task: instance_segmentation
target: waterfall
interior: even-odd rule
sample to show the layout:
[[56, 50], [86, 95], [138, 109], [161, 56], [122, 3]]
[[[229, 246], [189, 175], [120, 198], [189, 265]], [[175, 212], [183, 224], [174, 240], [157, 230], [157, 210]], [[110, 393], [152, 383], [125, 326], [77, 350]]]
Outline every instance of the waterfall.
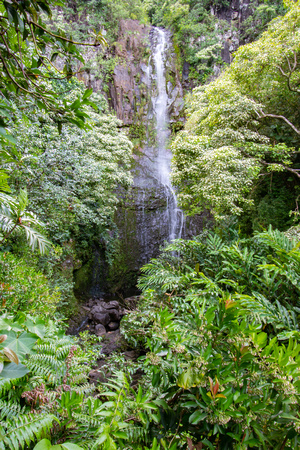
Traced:
[[183, 212], [178, 208], [176, 194], [170, 180], [171, 164], [172, 153], [167, 147], [168, 140], [170, 135], [169, 127], [168, 104], [168, 96], [166, 88], [166, 79], [165, 75], [167, 52], [171, 44], [170, 39], [169, 32], [163, 29], [153, 27], [150, 64], [152, 63], [151, 58], [153, 61], [154, 71], [149, 71], [152, 75], [152, 84], [156, 85], [157, 96], [152, 98], [153, 109], [153, 113], [156, 124], [156, 135], [157, 147], [154, 153], [154, 176], [163, 187], [165, 193], [166, 203], [165, 219], [167, 222], [169, 231], [167, 240], [170, 241], [181, 237], [184, 219]]
[[[178, 207], [176, 193], [170, 179], [172, 154], [169, 147], [170, 129], [170, 120], [180, 120], [179, 114], [183, 106], [181, 85], [176, 70], [174, 49], [172, 44], [170, 31], [152, 26], [150, 33], [150, 53], [148, 62], [142, 61], [139, 66], [139, 85], [135, 87], [137, 111], [134, 124], [141, 127], [144, 132], [144, 137], [136, 151], [132, 171], [134, 178], [133, 186], [128, 193], [123, 193], [124, 205], [119, 209], [117, 217], [117, 224], [121, 233], [122, 254], [129, 270], [137, 270], [153, 258], [157, 258], [164, 243], [187, 235], [183, 212]], [[173, 78], [173, 84], [168, 79], [170, 74]]]

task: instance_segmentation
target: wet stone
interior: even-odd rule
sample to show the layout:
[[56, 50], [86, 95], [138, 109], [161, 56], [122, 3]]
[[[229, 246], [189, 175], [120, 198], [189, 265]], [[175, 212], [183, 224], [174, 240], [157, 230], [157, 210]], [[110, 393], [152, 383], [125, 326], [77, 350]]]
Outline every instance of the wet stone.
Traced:
[[113, 321], [108, 324], [108, 329], [111, 331], [117, 330], [119, 327], [119, 322], [113, 322]]
[[97, 324], [95, 327], [95, 333], [97, 336], [101, 336], [106, 335], [106, 330], [105, 326], [101, 324]]
[[111, 320], [109, 314], [105, 313], [104, 314], [100, 313], [98, 313], [93, 315], [93, 321], [101, 324], [105, 326], [108, 325], [108, 324], [110, 321]]
[[111, 301], [107, 303], [105, 303], [104, 302], [103, 307], [108, 310], [115, 309], [117, 309], [118, 310], [120, 306], [119, 305], [118, 301]]
[[108, 310], [108, 313], [111, 321], [114, 322], [119, 322], [120, 320], [120, 314], [118, 310], [114, 309], [110, 310]]

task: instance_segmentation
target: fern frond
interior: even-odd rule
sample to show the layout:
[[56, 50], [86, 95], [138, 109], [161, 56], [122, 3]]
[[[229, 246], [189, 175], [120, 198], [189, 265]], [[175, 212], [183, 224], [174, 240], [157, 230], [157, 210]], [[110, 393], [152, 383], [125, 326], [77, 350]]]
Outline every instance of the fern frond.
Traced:
[[42, 435], [49, 434], [50, 430], [52, 427], [53, 421], [58, 419], [54, 415], [50, 414], [43, 415], [25, 414], [6, 422], [6, 431], [5, 436], [2, 442], [11, 450], [18, 450], [23, 449], [25, 445], [29, 446], [31, 442], [33, 442], [42, 438]]
[[276, 229], [273, 229], [272, 226], [269, 226], [268, 230], [261, 233], [255, 233], [255, 236], [261, 241], [268, 245], [272, 248], [277, 251], [281, 251], [283, 250], [286, 252], [290, 252], [297, 245], [297, 241], [294, 239], [290, 239], [284, 235], [285, 234]]
[[73, 417], [75, 418], [77, 423], [85, 424], [88, 425], [88, 429], [94, 428], [96, 429], [100, 427], [103, 422], [103, 416], [99, 416], [95, 415], [92, 416], [87, 413], [73, 413]]
[[273, 304], [262, 295], [258, 293], [254, 292], [253, 296], [239, 295], [234, 296], [238, 301], [239, 306], [245, 308], [258, 323], [272, 324], [276, 330], [298, 331], [299, 329], [295, 312], [286, 308], [277, 301]]
[[32, 355], [27, 362], [27, 366], [30, 370], [30, 371], [36, 375], [41, 376], [48, 379], [52, 383], [59, 382], [64, 375], [65, 371], [65, 364], [64, 360], [60, 361], [55, 358], [55, 356], [44, 354], [38, 354], [36, 355]]
[[18, 379], [0, 379], [0, 396], [2, 396], [7, 392], [12, 389], [13, 386], [18, 385], [20, 380]]
[[25, 412], [26, 407], [21, 407], [20, 403], [18, 403], [11, 401], [6, 401], [2, 399], [0, 399], [0, 421], [10, 419], [15, 416], [17, 416]]
[[206, 239], [205, 243], [207, 247], [208, 253], [217, 255], [222, 251], [225, 246], [224, 242], [223, 241], [218, 235], [213, 233], [209, 233]]
[[151, 289], [161, 289], [165, 285], [172, 289], [177, 287], [179, 282], [178, 278], [174, 272], [174, 268], [168, 264], [166, 266], [166, 263], [156, 259], [152, 259], [151, 262], [143, 266], [141, 270], [145, 275], [139, 278], [138, 282], [138, 286], [140, 290]]
[[60, 339], [55, 342], [52, 342], [40, 344], [35, 347], [38, 353], [43, 354], [51, 355], [55, 356], [60, 359], [64, 359], [67, 357], [72, 346], [74, 346], [74, 342], [69, 339]]
[[133, 443], [134, 444], [142, 442], [144, 442], [147, 440], [148, 434], [147, 429], [144, 427], [135, 426], [131, 426], [125, 429], [126, 435], [127, 433], [129, 443]]
[[[77, 386], [76, 385], [73, 389], [76, 393], [80, 395], [80, 394], [89, 395], [93, 394], [95, 391], [95, 387], [93, 384], [85, 383], [85, 384]], [[73, 379], [72, 380], [73, 382]]]
[[[74, 374], [72, 367], [71, 370], [71, 383], [76, 385], [81, 384], [88, 379], [88, 374], [82, 372]], [[89, 385], [90, 387], [92, 386], [90, 385]]]

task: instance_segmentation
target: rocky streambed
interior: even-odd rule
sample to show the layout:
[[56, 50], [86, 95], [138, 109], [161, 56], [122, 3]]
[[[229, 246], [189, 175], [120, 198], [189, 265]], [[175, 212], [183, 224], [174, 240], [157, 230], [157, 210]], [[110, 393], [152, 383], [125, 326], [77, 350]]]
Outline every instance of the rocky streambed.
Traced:
[[108, 333], [119, 329], [121, 319], [133, 309], [139, 298], [139, 296], [124, 298], [121, 303], [117, 300], [111, 300], [109, 301], [102, 298], [90, 298], [87, 302], [80, 306], [78, 314], [74, 318], [70, 319], [69, 326], [69, 334], [76, 335], [87, 330], [92, 334], [99, 336], [104, 336]]
[[[93, 298], [89, 300], [79, 308], [79, 313], [69, 321], [69, 334], [77, 335], [81, 332], [87, 331], [92, 335], [102, 337], [101, 345], [103, 344], [101, 351], [101, 357], [95, 361], [95, 368], [89, 373], [90, 382], [94, 383], [106, 381], [111, 375], [109, 371], [109, 356], [116, 352], [123, 356], [125, 361], [136, 361], [141, 352], [130, 348], [123, 337], [120, 332], [120, 323], [122, 318], [134, 309], [139, 299], [139, 296], [135, 296], [122, 299], [121, 303], [117, 300], [106, 300], [102, 298]], [[139, 371], [133, 377], [134, 380], [140, 377]]]

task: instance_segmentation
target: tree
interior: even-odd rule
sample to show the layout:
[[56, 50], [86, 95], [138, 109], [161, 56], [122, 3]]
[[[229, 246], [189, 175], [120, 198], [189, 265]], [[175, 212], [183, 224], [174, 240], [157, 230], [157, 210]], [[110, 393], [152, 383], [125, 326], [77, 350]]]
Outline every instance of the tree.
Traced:
[[[74, 74], [74, 60], [84, 61], [77, 44], [88, 46], [99, 46], [105, 42], [100, 32], [93, 37], [93, 42], [87, 43], [74, 42], [71, 37], [67, 37], [63, 31], [58, 30], [54, 32], [42, 20], [45, 13], [47, 20], [51, 19], [51, 7], [61, 3], [54, 0], [27, 0], [20, 2], [13, 0], [1, 0], [0, 5], [0, 59], [2, 75], [1, 80], [2, 101], [1, 122], [2, 127], [7, 125], [11, 110], [9, 104], [12, 93], [31, 102], [39, 108], [55, 113], [58, 123], [64, 116], [81, 127], [85, 120], [85, 116], [80, 110], [82, 103], [86, 105], [88, 96], [80, 100], [68, 104], [61, 101], [56, 93], [52, 90], [48, 83], [48, 79], [59, 78], [65, 78], [70, 79]], [[59, 56], [65, 63], [62, 73], [57, 69], [54, 63]]]
[[[106, 114], [94, 112], [87, 106], [84, 111], [90, 116], [91, 130], [82, 130], [72, 124], [65, 124], [60, 135], [48, 114], [41, 113], [31, 116], [31, 123], [18, 122], [15, 127], [15, 133], [19, 140], [18, 149], [20, 154], [24, 156], [24, 160], [17, 167], [13, 165], [8, 167], [11, 172], [11, 179], [14, 185], [27, 189], [30, 197], [30, 205], [46, 223], [47, 233], [58, 246], [70, 240], [76, 240], [78, 249], [82, 245], [89, 249], [94, 240], [102, 240], [109, 246], [110, 237], [108, 232], [113, 226], [113, 217], [118, 200], [116, 190], [118, 186], [127, 187], [131, 182], [132, 178], [129, 172], [131, 158], [132, 144], [124, 133], [120, 129], [120, 122], [113, 116]], [[69, 97], [74, 97], [80, 89], [81, 83], [75, 82]], [[99, 100], [100, 94], [94, 94], [95, 101]]]
[[[83, 106], [91, 103], [89, 98], [93, 90], [86, 90], [84, 94], [68, 102], [64, 99], [52, 88], [51, 79], [69, 79], [74, 75], [73, 66], [73, 60], [84, 61], [76, 44], [94, 46], [105, 44], [101, 32], [94, 36], [91, 43], [77, 43], [60, 30], [54, 31], [45, 25], [42, 14], [46, 15], [47, 20], [51, 19], [51, 7], [59, 3], [53, 0], [26, 0], [21, 2], [14, 0], [0, 0], [0, 58], [1, 78], [0, 85], [1, 89], [0, 106], [0, 158], [2, 166], [15, 162], [17, 156], [16, 141], [10, 131], [15, 119], [14, 101], [19, 103], [24, 115], [30, 115], [36, 110], [43, 110], [51, 114], [61, 131], [63, 121], [71, 122], [82, 128], [86, 125], [86, 120], [89, 116], [82, 110]], [[3, 232], [2, 242], [16, 229], [24, 227], [33, 249], [38, 242], [40, 251], [44, 251], [49, 243], [37, 232], [26, 226], [21, 216], [26, 212], [24, 200], [25, 192], [17, 198], [13, 198], [7, 194], [9, 190], [6, 171], [2, 168], [0, 172], [0, 192], [7, 192], [0, 195], [1, 212], [0, 217], [0, 225]], [[65, 62], [63, 70], [59, 71], [54, 64], [57, 57]], [[31, 212], [26, 217], [27, 222], [38, 223]], [[23, 200], [19, 201], [22, 196]]]
[[300, 121], [298, 110], [300, 74], [299, 50], [300, 2], [298, 1], [283, 18], [276, 18], [258, 41], [241, 47], [236, 53], [233, 63], [219, 78], [209, 85], [195, 89], [192, 96], [188, 98], [188, 110], [189, 118], [184, 129], [174, 141], [173, 181], [179, 188], [179, 202], [191, 215], [209, 207], [217, 219], [233, 214], [239, 215], [253, 203], [253, 194], [260, 179], [278, 171], [288, 171], [297, 181], [300, 176], [300, 170], [297, 165], [296, 150], [300, 146], [299, 129]]

